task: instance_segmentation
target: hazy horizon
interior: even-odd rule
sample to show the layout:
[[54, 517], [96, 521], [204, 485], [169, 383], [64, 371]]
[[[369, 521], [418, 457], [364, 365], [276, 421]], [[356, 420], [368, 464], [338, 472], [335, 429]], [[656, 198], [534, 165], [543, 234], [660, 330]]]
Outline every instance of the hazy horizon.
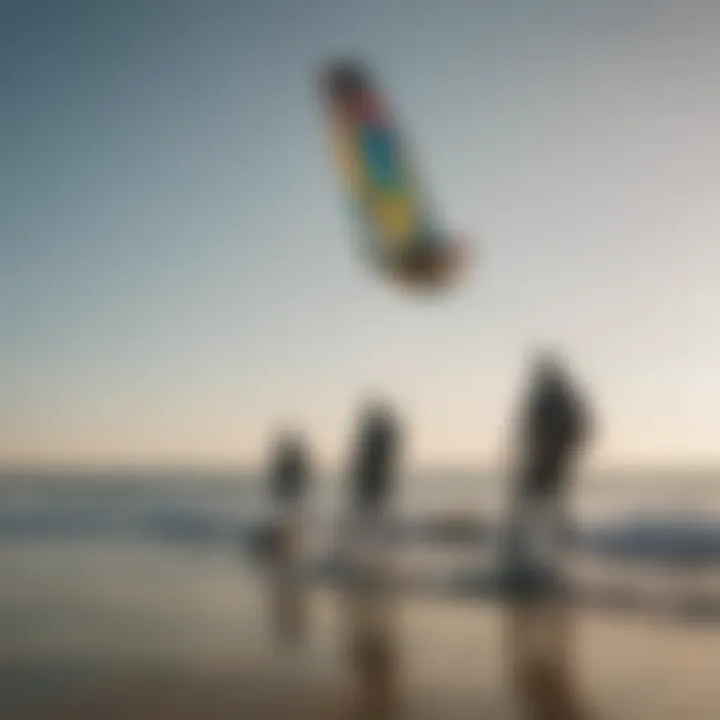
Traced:
[[[0, 476], [22, 475], [55, 476], [77, 475], [86, 476], [151, 475], [176, 477], [184, 475], [206, 474], [210, 476], [246, 475], [256, 477], [266, 471], [268, 463], [266, 459], [256, 463], [230, 463], [196, 460], [190, 462], [158, 460], [141, 463], [122, 461], [36, 463], [32, 461], [8, 463], [0, 461]], [[653, 476], [667, 474], [716, 475], [720, 483], [720, 464], [697, 462], [663, 462], [638, 460], [622, 462], [599, 461], [591, 459], [582, 468], [582, 474], [615, 475], [625, 473]], [[498, 463], [488, 463], [471, 464], [449, 463], [416, 463], [402, 466], [401, 474], [414, 476], [471, 475], [493, 475], [510, 480], [512, 475]], [[332, 477], [346, 472], [347, 462], [335, 460], [313, 466], [318, 475]]]
[[[720, 181], [720, 86], [720, 8], [692, 0], [619, 0], [582, 4], [567, 0], [482, 2], [293, 0], [237, 1], [129, 0], [103, 2], [36, 0], [5, 4], [0, 12], [0, 81], [7, 110], [0, 117], [0, 465], [209, 464], [261, 466], [274, 428], [289, 425], [308, 432], [324, 466], [343, 456], [357, 407], [368, 392], [387, 394], [409, 424], [409, 465], [498, 466], [504, 431], [521, 387], [529, 349], [547, 345], [562, 347], [595, 406], [600, 432], [592, 461], [601, 465], [720, 465], [720, 213], [716, 196]], [[360, 260], [354, 231], [345, 217], [314, 86], [317, 63], [340, 51], [368, 59], [418, 149], [418, 161], [448, 229], [465, 232], [477, 243], [477, 264], [467, 282], [443, 299], [422, 301], [378, 281]]]

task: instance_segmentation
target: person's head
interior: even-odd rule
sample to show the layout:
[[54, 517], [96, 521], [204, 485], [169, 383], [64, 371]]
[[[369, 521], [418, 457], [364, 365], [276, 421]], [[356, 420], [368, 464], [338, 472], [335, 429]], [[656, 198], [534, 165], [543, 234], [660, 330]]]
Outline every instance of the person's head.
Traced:
[[297, 462], [304, 458], [306, 451], [306, 444], [304, 438], [301, 433], [294, 431], [285, 429], [278, 432], [275, 436], [271, 452], [274, 458], [281, 459], [285, 462]]
[[531, 384], [534, 386], [543, 385], [541, 386], [551, 385], [564, 384], [567, 376], [566, 365], [559, 352], [553, 349], [541, 349], [533, 354], [530, 360], [530, 368]]
[[272, 439], [272, 447], [276, 452], [288, 447], [295, 445], [297, 441], [297, 437], [296, 433], [288, 429], [284, 428], [276, 431]]
[[378, 397], [372, 397], [367, 399], [360, 409], [360, 424], [362, 428], [379, 427], [397, 426], [397, 418], [390, 404], [385, 399]]

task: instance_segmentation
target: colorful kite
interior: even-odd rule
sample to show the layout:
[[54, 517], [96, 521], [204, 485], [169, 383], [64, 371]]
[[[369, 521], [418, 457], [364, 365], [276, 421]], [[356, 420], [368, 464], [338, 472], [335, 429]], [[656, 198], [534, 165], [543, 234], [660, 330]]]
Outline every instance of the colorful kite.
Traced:
[[416, 287], [428, 289], [446, 286], [456, 279], [467, 255], [467, 246], [439, 229], [423, 194], [394, 120], [366, 70], [356, 62], [333, 62], [322, 76], [322, 96], [327, 109], [331, 126], [333, 151], [340, 174], [352, 202], [354, 212], [362, 229], [364, 242], [371, 260], [380, 270], [394, 279]]

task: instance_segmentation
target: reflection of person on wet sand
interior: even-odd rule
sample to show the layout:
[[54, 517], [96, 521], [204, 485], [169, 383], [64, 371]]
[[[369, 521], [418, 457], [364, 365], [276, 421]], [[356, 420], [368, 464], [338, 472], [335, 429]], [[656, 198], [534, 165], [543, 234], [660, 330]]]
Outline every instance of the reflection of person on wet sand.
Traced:
[[300, 439], [292, 436], [282, 438], [273, 455], [269, 483], [272, 509], [270, 563], [271, 604], [276, 628], [282, 639], [289, 642], [297, 642], [303, 633], [304, 621], [303, 594], [297, 575], [297, 571], [300, 555], [302, 499], [308, 482], [309, 466], [306, 449]]
[[294, 574], [292, 565], [285, 563], [275, 567], [271, 581], [272, 585], [273, 613], [275, 620], [275, 626], [279, 637], [283, 642], [294, 644], [300, 641], [304, 633], [305, 623], [304, 593], [298, 578]]
[[395, 634], [395, 608], [391, 590], [386, 580], [392, 571], [391, 548], [383, 536], [380, 520], [387, 508], [395, 478], [395, 468], [399, 447], [399, 430], [393, 415], [386, 407], [374, 406], [367, 408], [362, 418], [354, 466], [351, 513], [354, 517], [355, 530], [351, 539], [350, 557], [353, 564], [352, 581], [346, 589], [344, 601], [347, 653], [357, 692], [353, 716], [363, 720], [388, 720], [399, 717], [398, 672], [398, 652]]
[[574, 686], [572, 649], [574, 644], [571, 609], [561, 598], [546, 597], [509, 605], [505, 610], [505, 648], [508, 656], [511, 685], [529, 720], [585, 720], [588, 716], [580, 703]]
[[381, 720], [399, 717], [398, 676], [398, 650], [395, 635], [395, 621], [393, 601], [388, 592], [379, 588], [375, 591], [362, 592], [350, 590], [346, 599], [348, 658], [356, 684], [355, 716], [360, 720]]

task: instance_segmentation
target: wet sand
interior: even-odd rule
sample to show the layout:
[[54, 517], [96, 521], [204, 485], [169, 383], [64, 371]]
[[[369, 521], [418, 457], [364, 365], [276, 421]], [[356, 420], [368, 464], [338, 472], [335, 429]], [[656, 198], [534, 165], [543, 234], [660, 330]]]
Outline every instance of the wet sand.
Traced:
[[[720, 715], [720, 625], [690, 625], [638, 616], [584, 611], [579, 615], [554, 605], [510, 608], [488, 603], [386, 597], [349, 598], [334, 591], [318, 590], [294, 598], [301, 602], [299, 634], [279, 634], [276, 613], [292, 601], [292, 593], [279, 605], [276, 586], [242, 569], [236, 556], [159, 550], [156, 555], [106, 548], [96, 555], [49, 546], [25, 550], [22, 558], [0, 551], [4, 569], [12, 559], [14, 572], [0, 590], [0, 626], [4, 640], [0, 652], [0, 713], [9, 720], [116, 718], [184, 720], [223, 718], [514, 718], [524, 709], [528, 718], [579, 718], [716, 720]], [[62, 561], [63, 573], [51, 573]]]
[[[404, 642], [399, 651], [394, 703], [387, 717], [430, 718], [511, 718], [521, 703], [530, 709], [528, 717], [565, 719], [576, 718], [691, 718], [695, 720], [717, 718], [720, 707], [717, 669], [720, 658], [720, 635], [646, 625], [614, 618], [588, 617], [581, 619], [576, 650], [580, 662], [561, 669], [550, 665], [524, 677], [517, 667], [514, 673], [496, 634], [501, 618], [497, 610], [486, 608], [458, 608], [449, 613], [447, 607], [415, 602], [402, 613]], [[40, 717], [75, 718], [116, 717], [185, 719], [216, 718], [380, 718], [380, 712], [362, 709], [382, 705], [383, 690], [374, 690], [382, 699], [359, 698], [359, 683], [341, 647], [323, 657], [298, 656], [281, 660], [258, 655], [241, 665], [162, 673], [129, 671], [118, 677], [101, 679]]]

